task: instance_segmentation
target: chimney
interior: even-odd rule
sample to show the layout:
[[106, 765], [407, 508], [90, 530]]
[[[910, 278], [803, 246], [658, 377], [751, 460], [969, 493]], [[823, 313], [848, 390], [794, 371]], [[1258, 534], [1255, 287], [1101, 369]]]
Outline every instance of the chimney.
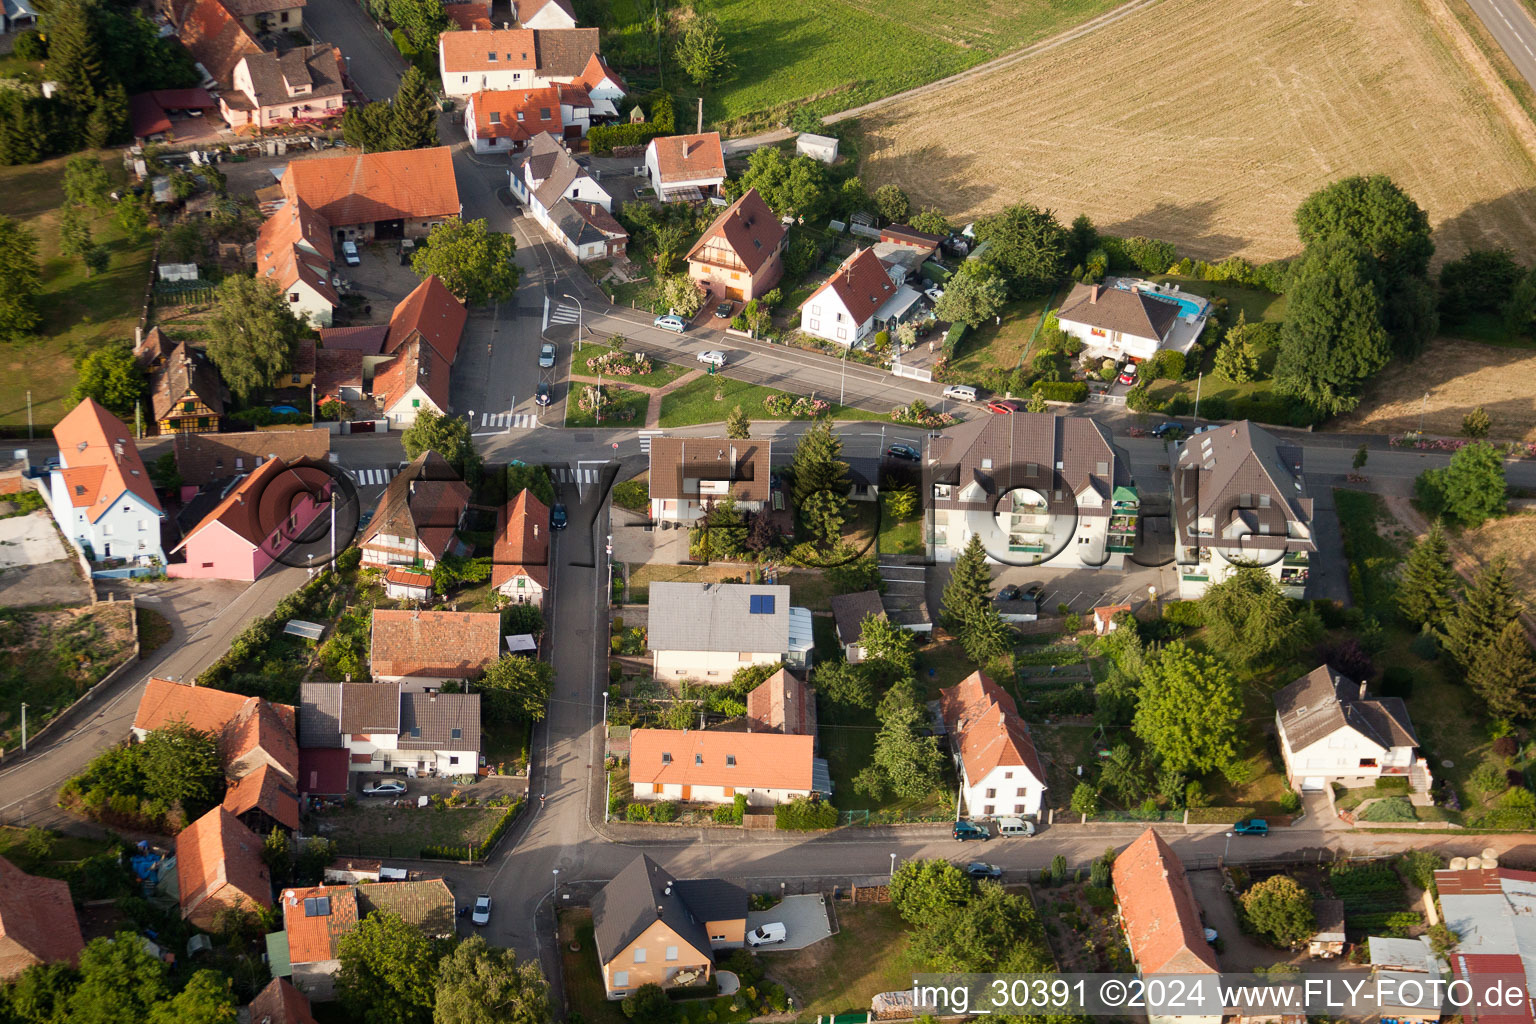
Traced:
[[1102, 288], [1100, 284], [1096, 284], [1091, 287], [1089, 298], [1090, 304], [1096, 304]]

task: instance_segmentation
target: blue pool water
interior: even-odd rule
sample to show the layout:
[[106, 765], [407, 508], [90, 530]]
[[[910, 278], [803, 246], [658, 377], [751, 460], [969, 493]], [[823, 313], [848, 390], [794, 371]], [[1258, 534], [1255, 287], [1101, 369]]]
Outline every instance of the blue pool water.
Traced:
[[[1181, 317], [1198, 316], [1203, 313], [1207, 305], [1204, 300], [1199, 300], [1161, 293], [1148, 288], [1140, 288], [1139, 290], [1150, 298], [1178, 305]], [[1128, 285], [1116, 285], [1123, 290], [1130, 290]]]

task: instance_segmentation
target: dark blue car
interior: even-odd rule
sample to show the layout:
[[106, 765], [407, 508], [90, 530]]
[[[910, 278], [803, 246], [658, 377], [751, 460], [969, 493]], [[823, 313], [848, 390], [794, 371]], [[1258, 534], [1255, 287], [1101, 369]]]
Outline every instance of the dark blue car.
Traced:
[[966, 821], [956, 821], [951, 836], [957, 841], [979, 840], [984, 841], [990, 840], [991, 836], [989, 831], [982, 826]]
[[563, 504], [555, 504], [551, 509], [551, 527], [555, 530], [562, 530], [566, 528], [568, 524], [568, 516], [566, 508]]

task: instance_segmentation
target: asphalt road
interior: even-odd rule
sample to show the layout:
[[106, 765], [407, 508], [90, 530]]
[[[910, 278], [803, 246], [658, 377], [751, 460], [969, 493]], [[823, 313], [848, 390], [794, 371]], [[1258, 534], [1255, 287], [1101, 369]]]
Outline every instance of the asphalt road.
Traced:
[[360, 100], [386, 100], [393, 96], [407, 65], [387, 34], [372, 20], [354, 0], [316, 0], [304, 9], [304, 26], [319, 39], [341, 48], [354, 89], [362, 93]]
[[1468, 4], [1508, 56], [1521, 75], [1536, 89], [1536, 25], [1521, 0], [1467, 0]]

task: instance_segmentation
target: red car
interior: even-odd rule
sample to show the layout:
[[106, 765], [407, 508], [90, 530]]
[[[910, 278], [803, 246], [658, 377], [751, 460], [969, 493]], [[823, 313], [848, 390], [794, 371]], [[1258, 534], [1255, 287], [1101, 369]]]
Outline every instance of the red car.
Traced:
[[1022, 403], [1014, 400], [1006, 399], [999, 400], [995, 399], [987, 402], [986, 406], [989, 411], [995, 414], [1010, 414], [1022, 410], [1024, 407]]
[[1137, 381], [1137, 376], [1138, 368], [1136, 363], [1129, 363], [1120, 374], [1118, 378], [1119, 383], [1127, 385], [1135, 385]]

